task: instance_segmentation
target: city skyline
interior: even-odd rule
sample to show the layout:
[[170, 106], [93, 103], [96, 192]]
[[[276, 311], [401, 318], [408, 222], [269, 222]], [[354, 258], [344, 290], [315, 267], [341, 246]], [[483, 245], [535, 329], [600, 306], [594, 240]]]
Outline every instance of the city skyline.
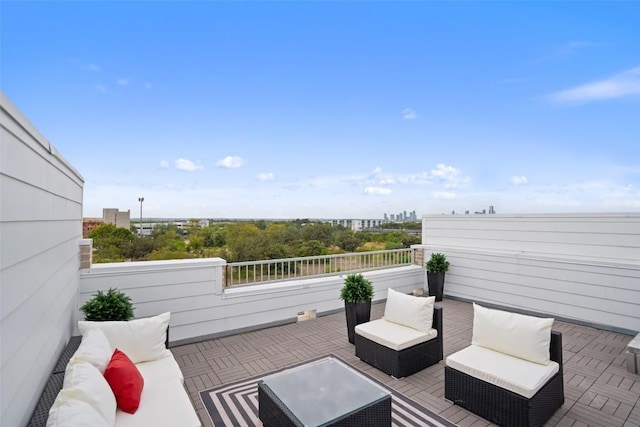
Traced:
[[144, 196], [144, 217], [257, 218], [375, 218], [408, 205], [423, 215], [483, 210], [492, 204], [499, 213], [640, 211], [640, 30], [640, 2], [72, 2], [45, 2], [1, 2], [2, 90], [84, 178], [84, 217], [99, 216], [104, 205], [139, 212], [138, 197]]

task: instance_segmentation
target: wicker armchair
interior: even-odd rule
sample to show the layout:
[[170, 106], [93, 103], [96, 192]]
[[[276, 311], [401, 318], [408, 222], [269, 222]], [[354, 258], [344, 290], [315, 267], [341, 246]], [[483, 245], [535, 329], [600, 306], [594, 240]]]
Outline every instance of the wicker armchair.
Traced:
[[[564, 404], [562, 341], [561, 333], [550, 330], [549, 359], [558, 364], [558, 371], [546, 380], [539, 380], [540, 388], [532, 388], [528, 397], [521, 393], [509, 390], [454, 368], [450, 360], [456, 353], [448, 357], [445, 369], [445, 399], [450, 401], [496, 424], [504, 426], [541, 426]], [[502, 370], [504, 366], [500, 365], [497, 369]]]
[[388, 374], [398, 378], [405, 377], [434, 364], [443, 359], [443, 348], [442, 307], [434, 307], [435, 297], [423, 298], [405, 294], [388, 289], [384, 318], [358, 325], [355, 329], [355, 353], [357, 357]]
[[403, 378], [437, 363], [443, 359], [443, 354], [442, 307], [434, 307], [433, 316], [433, 328], [437, 330], [437, 337], [430, 340], [399, 351], [397, 351], [366, 338], [356, 333], [355, 338], [355, 353], [358, 358], [365, 362], [396, 378]]

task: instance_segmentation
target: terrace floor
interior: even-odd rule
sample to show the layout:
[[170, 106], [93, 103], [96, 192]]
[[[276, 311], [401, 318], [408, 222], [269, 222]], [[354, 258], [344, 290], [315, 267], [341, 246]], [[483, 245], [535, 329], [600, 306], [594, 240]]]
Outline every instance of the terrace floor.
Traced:
[[[311, 320], [234, 335], [171, 348], [183, 372], [187, 389], [204, 426], [213, 426], [199, 396], [200, 391], [260, 374], [332, 353], [457, 425], [464, 426], [488, 426], [489, 422], [444, 400], [444, 361], [403, 379], [394, 379], [356, 358], [354, 347], [347, 340], [345, 314], [341, 312]], [[564, 322], [556, 321], [553, 329], [563, 332], [563, 347], [565, 403], [548, 422], [548, 426], [640, 426], [640, 376], [627, 372], [624, 363], [624, 348], [633, 337]], [[473, 309], [470, 303], [446, 299], [437, 305], [443, 306], [444, 324], [444, 352], [446, 356], [469, 345], [471, 340]], [[373, 304], [371, 319], [382, 318], [385, 304]]]

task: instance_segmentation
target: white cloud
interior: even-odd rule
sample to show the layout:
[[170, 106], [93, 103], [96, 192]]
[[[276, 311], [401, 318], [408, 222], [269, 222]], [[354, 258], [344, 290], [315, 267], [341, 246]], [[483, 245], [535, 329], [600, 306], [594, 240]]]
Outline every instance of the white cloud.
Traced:
[[265, 173], [260, 173], [257, 175], [257, 179], [261, 181], [271, 181], [275, 179], [275, 177], [273, 173], [269, 172]]
[[203, 166], [198, 163], [199, 164], [197, 164], [192, 161], [187, 159], [180, 158], [175, 161], [175, 165], [176, 169], [187, 171], [191, 172], [203, 169]]
[[169, 167], [169, 162], [165, 160], [161, 160], [163, 161], [160, 161], [160, 167], [165, 169]]
[[572, 54], [576, 51], [586, 48], [590, 47], [599, 46], [600, 43], [591, 42], [587, 41], [572, 41], [566, 43], [558, 48], [557, 48], [550, 54], [544, 56], [536, 60], [535, 62], [543, 62], [553, 60], [557, 58], [565, 57]]
[[392, 193], [392, 190], [388, 188], [376, 187], [366, 187], [364, 191], [365, 194], [374, 195], [388, 195]]
[[623, 72], [606, 79], [585, 84], [572, 88], [554, 93], [548, 96], [550, 100], [557, 103], [570, 104], [583, 103], [624, 97], [627, 96], [640, 95], [640, 66]]
[[435, 179], [440, 182], [444, 183], [446, 188], [456, 188], [466, 183], [468, 179], [461, 176], [460, 170], [457, 168], [443, 164], [437, 164], [436, 169], [430, 170], [430, 177]]
[[91, 63], [90, 63], [87, 68], [91, 71], [94, 72], [100, 72], [100, 67], [98, 65]]
[[107, 91], [107, 90], [106, 86], [99, 84], [98, 83], [95, 87], [96, 90], [101, 93], [106, 93]]
[[433, 193], [433, 197], [437, 199], [454, 199], [458, 196], [456, 194], [452, 192], [440, 191], [439, 192], [435, 192]]
[[523, 185], [528, 183], [528, 180], [526, 176], [515, 176], [511, 177], [511, 183], [515, 185]]
[[402, 112], [402, 117], [403, 119], [412, 120], [417, 118], [417, 116], [415, 112], [411, 109], [409, 108], [405, 108]]
[[584, 48], [598, 46], [601, 44], [593, 42], [585, 41], [572, 41], [567, 43], [559, 49], [558, 54], [563, 55], [570, 54], [575, 51]]
[[129, 84], [129, 80], [128, 79], [120, 78], [116, 81], [117, 84], [121, 86], [125, 86]]
[[238, 156], [228, 156], [216, 162], [216, 166], [224, 168], [238, 168], [245, 164], [245, 160]]

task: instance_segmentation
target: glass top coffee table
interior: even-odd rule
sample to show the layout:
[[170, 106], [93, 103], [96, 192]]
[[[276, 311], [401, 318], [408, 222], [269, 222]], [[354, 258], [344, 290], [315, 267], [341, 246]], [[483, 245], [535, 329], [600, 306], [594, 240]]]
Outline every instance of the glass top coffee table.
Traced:
[[391, 394], [385, 389], [335, 358], [329, 358], [286, 370], [263, 378], [258, 384], [259, 404], [259, 417], [265, 426], [391, 426]]

